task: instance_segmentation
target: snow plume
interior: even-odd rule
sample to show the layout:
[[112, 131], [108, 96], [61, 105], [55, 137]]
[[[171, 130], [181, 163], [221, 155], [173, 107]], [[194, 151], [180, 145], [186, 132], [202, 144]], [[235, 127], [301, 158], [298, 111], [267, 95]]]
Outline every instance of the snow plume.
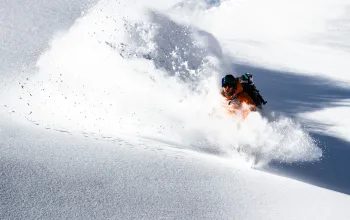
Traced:
[[209, 8], [220, 6], [221, 2], [226, 1], [224, 0], [185, 0], [176, 4], [171, 8], [176, 9], [181, 9], [181, 10], [185, 9], [189, 11], [204, 10], [211, 9]]
[[67, 32], [57, 34], [53, 40], [50, 48], [42, 55], [37, 64], [38, 70], [35, 76], [21, 81], [20, 86], [12, 90], [9, 96], [8, 109], [15, 109], [16, 113], [38, 124], [57, 129], [114, 136], [126, 134], [138, 137], [145, 137], [171, 143], [175, 146], [229, 156], [243, 155], [256, 163], [267, 163], [272, 160], [289, 162], [314, 160], [320, 157], [322, 153], [305, 131], [296, 123], [286, 118], [269, 121], [257, 113], [253, 113], [244, 121], [226, 114], [222, 108], [218, 82], [222, 75], [228, 71], [228, 64], [219, 42], [212, 34], [189, 25], [176, 22], [166, 14], [143, 8], [127, 2], [101, 1], [83, 17]]
[[154, 65], [156, 69], [164, 70], [168, 75], [173, 76], [186, 83], [194, 89], [199, 86], [200, 82], [218, 72], [221, 65], [220, 61], [222, 57], [222, 51], [219, 43], [210, 33], [176, 23], [167, 16], [158, 12], [150, 11], [149, 16], [150, 21], [147, 22], [143, 21], [136, 23], [126, 23], [126, 30], [129, 34], [127, 44], [121, 44], [118, 49], [123, 57], [132, 58], [143, 58], [151, 61]]

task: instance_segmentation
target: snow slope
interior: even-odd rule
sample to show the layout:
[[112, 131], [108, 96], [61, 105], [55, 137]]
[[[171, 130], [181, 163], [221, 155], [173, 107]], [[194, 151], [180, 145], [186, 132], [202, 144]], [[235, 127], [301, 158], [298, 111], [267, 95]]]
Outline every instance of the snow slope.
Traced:
[[[224, 21], [232, 10], [253, 8], [258, 2], [226, 1], [133, 1], [104, 1], [98, 2], [76, 1], [73, 5], [66, 1], [31, 4], [27, 1], [1, 3], [5, 16], [1, 17], [1, 38], [6, 40], [0, 51], [5, 65], [0, 69], [2, 77], [0, 93], [1, 97], [1, 158], [2, 218], [74, 218], [153, 219], [164, 218], [187, 219], [259, 219], [263, 216], [268, 219], [322, 218], [348, 219], [350, 214], [346, 209], [350, 203], [348, 196], [303, 183], [254, 170], [250, 167], [268, 170], [302, 180], [306, 171], [299, 171], [293, 164], [316, 164], [307, 170], [323, 169], [322, 165], [327, 164], [325, 175], [312, 175], [304, 181], [348, 194], [350, 178], [339, 166], [328, 166], [328, 153], [296, 116], [301, 115], [313, 119], [304, 113], [320, 109], [300, 105], [301, 111], [285, 107], [281, 99], [271, 97], [276, 93], [270, 88], [264, 90], [270, 106], [262, 116], [257, 113], [251, 114], [246, 121], [227, 116], [220, 107], [219, 81], [223, 74], [258, 67], [276, 70], [297, 70], [310, 74], [318, 71], [313, 62], [308, 66], [299, 65], [298, 60], [278, 62], [268, 48], [256, 47], [250, 52], [239, 43], [229, 44], [239, 33], [248, 35], [239, 38], [260, 40], [275, 47], [276, 43], [305, 30], [296, 28], [284, 35], [273, 34], [267, 39], [248, 30], [228, 27]], [[267, 4], [283, 11], [283, 6], [268, 0]], [[322, 10], [313, 16], [310, 22], [318, 18], [323, 22]], [[298, 94], [292, 94], [287, 100], [300, 100]], [[263, 88], [270, 84], [256, 76]], [[16, 10], [23, 4], [27, 5], [27, 11]], [[260, 59], [259, 49], [268, 55]], [[290, 51], [288, 47], [281, 47], [280, 52]], [[334, 179], [328, 175], [335, 172], [339, 174]], [[301, 81], [296, 80], [296, 85], [303, 89]], [[238, 22], [243, 17], [229, 17]], [[259, 23], [247, 27], [259, 28]], [[11, 23], [5, 21], [12, 16]]]
[[23, 126], [13, 125], [7, 121], [1, 120], [7, 124], [1, 126], [1, 163], [2, 177], [0, 181], [2, 190], [1, 219], [161, 219], [328, 219], [348, 219], [350, 199], [348, 195], [337, 193], [293, 180], [253, 170], [235, 163], [231, 160], [187, 150], [155, 141], [131, 137], [127, 138], [73, 135], [37, 128], [32, 125]]

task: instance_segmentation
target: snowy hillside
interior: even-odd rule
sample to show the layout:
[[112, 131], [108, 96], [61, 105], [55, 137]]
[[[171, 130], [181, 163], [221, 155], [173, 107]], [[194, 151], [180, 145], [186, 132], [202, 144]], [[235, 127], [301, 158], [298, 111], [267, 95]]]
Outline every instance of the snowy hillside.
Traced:
[[[349, 109], [350, 92], [348, 88], [350, 78], [348, 74], [350, 53], [346, 29], [347, 11], [350, 4], [340, 0], [330, 3], [322, 0], [311, 14], [307, 8], [314, 8], [314, 3], [301, 1], [292, 2], [269, 0], [264, 2], [231, 0], [223, 1], [111, 1], [39, 1], [34, 4], [25, 0], [1, 2], [0, 38], [4, 42], [0, 48], [1, 66], [0, 97], [1, 219], [228, 219], [349, 219], [350, 191], [350, 175], [345, 168], [349, 166], [350, 146], [347, 132], [349, 124], [345, 116]], [[238, 75], [244, 72], [253, 72], [258, 87], [269, 103], [263, 112], [250, 114], [246, 120], [227, 115], [221, 105], [220, 78], [227, 73]]]

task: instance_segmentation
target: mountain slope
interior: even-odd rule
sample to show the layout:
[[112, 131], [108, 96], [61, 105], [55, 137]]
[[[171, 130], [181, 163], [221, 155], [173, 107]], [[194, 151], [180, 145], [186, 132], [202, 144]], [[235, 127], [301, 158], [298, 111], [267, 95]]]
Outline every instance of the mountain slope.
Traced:
[[[288, 25], [290, 21], [284, 5], [273, 0], [262, 3], [257, 1], [128, 1], [40, 1], [35, 3], [17, 0], [1, 2], [0, 37], [5, 42], [0, 48], [0, 56], [5, 64], [0, 67], [0, 185], [0, 219], [107, 219], [297, 219], [349, 219], [350, 196], [327, 189], [349, 193], [350, 177], [344, 169], [349, 166], [347, 143], [335, 137], [347, 138], [339, 130], [325, 131], [328, 125], [326, 120], [332, 113], [323, 109], [334, 104], [347, 106], [350, 94], [347, 88], [329, 82], [347, 78], [346, 73], [332, 79], [327, 61], [320, 66], [312, 57], [316, 52], [324, 61], [336, 54], [340, 55], [338, 73], [346, 69], [347, 41], [336, 34], [313, 43], [311, 53], [304, 47], [305, 39], [324, 30], [324, 24], [337, 19], [339, 27], [343, 27], [342, 7], [347, 3], [340, 0], [333, 6], [334, 17], [323, 17], [329, 3], [323, 1], [313, 15], [306, 10], [300, 10], [299, 0], [289, 8], [301, 13], [304, 23], [296, 19], [294, 25]], [[220, 78], [227, 73], [239, 74], [245, 71], [253, 71], [260, 91], [269, 102], [263, 113], [253, 113], [245, 120], [225, 115], [220, 102]], [[341, 50], [331, 42], [324, 44], [324, 39], [341, 41]], [[260, 15], [267, 11], [271, 12], [263, 25]], [[304, 56], [280, 56], [292, 51]], [[302, 4], [304, 8], [313, 8], [311, 1]], [[331, 121], [337, 129], [340, 122], [333, 117]], [[322, 116], [324, 124], [316, 124], [318, 116]], [[308, 59], [308, 64], [302, 63], [303, 57]], [[282, 18], [277, 22], [275, 12]], [[279, 29], [282, 21], [286, 29]], [[311, 30], [309, 24], [318, 24]], [[281, 177], [264, 171], [287, 176]], [[292, 179], [298, 179], [311, 184], [307, 184]], [[249, 13], [253, 8], [256, 14]]]

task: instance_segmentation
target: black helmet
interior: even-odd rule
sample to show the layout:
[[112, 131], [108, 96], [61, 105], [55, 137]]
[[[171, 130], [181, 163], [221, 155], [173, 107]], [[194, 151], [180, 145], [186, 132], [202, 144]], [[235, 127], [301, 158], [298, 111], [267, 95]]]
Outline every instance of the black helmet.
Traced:
[[233, 75], [226, 75], [226, 76], [222, 78], [222, 87], [224, 87], [226, 85], [230, 85], [234, 86], [236, 82], [236, 80]]

